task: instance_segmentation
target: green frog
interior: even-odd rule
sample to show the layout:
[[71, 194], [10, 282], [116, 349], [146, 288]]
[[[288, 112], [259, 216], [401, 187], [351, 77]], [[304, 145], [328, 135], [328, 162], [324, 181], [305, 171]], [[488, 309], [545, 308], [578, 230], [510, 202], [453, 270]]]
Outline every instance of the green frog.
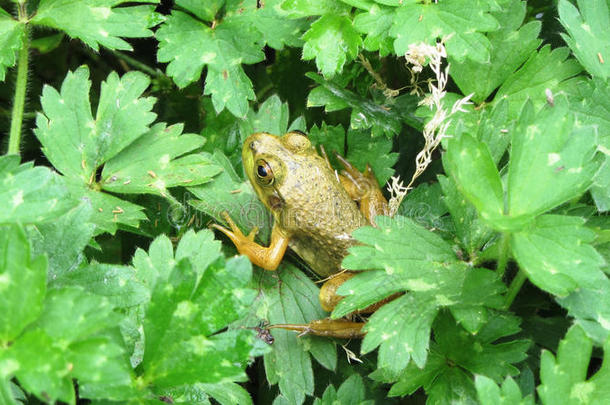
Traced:
[[[320, 276], [327, 279], [320, 291], [320, 304], [325, 311], [332, 311], [341, 297], [335, 294], [336, 289], [354, 274], [342, 270], [341, 263], [348, 252], [348, 248], [357, 242], [351, 237], [351, 232], [362, 226], [372, 224], [375, 216], [388, 213], [388, 204], [369, 165], [362, 173], [339, 155], [336, 156], [344, 167], [340, 174], [333, 169], [323, 148], [320, 155], [305, 134], [296, 130], [281, 136], [264, 133], [255, 133], [245, 140], [242, 151], [242, 159], [245, 172], [259, 198], [271, 212], [274, 218], [269, 247], [264, 247], [254, 241], [258, 229], [254, 229], [245, 236], [227, 214], [222, 214], [231, 229], [216, 224], [212, 226], [227, 235], [235, 245], [240, 253], [249, 257], [253, 264], [270, 271], [277, 270], [288, 246]], [[361, 337], [363, 324], [342, 319], [335, 320], [325, 319], [311, 322], [305, 325], [273, 325], [279, 327], [323, 336], [344, 337]]]

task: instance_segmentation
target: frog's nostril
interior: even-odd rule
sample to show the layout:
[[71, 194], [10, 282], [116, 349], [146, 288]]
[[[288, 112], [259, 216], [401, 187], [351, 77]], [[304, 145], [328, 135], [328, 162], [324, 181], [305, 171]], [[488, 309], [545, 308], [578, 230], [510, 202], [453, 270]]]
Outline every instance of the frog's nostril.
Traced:
[[253, 140], [251, 143], [250, 141], [249, 148], [252, 150], [256, 149], [255, 148], [255, 143]]

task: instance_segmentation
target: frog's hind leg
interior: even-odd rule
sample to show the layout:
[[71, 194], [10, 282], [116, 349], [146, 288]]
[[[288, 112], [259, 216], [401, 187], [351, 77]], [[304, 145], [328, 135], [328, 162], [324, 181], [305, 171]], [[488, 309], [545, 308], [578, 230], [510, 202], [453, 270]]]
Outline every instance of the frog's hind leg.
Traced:
[[[314, 320], [307, 324], [278, 324], [267, 327], [270, 329], [275, 328], [287, 329], [301, 332], [299, 336], [310, 334], [319, 336], [350, 339], [351, 338], [363, 338], [366, 333], [362, 330], [365, 322], [355, 322], [345, 318], [339, 319], [328, 319]], [[326, 311], [331, 312], [343, 297], [336, 294], [337, 289], [346, 281], [355, 275], [355, 273], [345, 271], [336, 274], [330, 278], [325, 282], [320, 290], [319, 298], [322, 308]], [[379, 302], [373, 304], [368, 307], [353, 313], [354, 314], [367, 314], [372, 313], [380, 307], [390, 301], [398, 297], [401, 294], [394, 294]]]
[[360, 210], [370, 223], [374, 224], [374, 217], [378, 215], [389, 215], [389, 209], [387, 201], [383, 194], [372, 169], [368, 163], [363, 173], [361, 172], [344, 158], [336, 154], [337, 159], [340, 161], [344, 168], [340, 174], [339, 179], [344, 188], [353, 200], [359, 203]]

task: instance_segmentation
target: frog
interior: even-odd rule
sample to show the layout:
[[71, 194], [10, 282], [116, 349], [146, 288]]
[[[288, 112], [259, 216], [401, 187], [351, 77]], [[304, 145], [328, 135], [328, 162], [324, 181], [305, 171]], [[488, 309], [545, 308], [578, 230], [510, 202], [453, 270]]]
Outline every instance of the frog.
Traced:
[[[252, 263], [266, 270], [275, 272], [289, 247], [318, 275], [326, 280], [320, 290], [319, 302], [323, 310], [331, 312], [342, 297], [336, 294], [338, 287], [355, 274], [342, 269], [341, 262], [348, 253], [348, 249], [358, 243], [351, 235], [355, 229], [368, 225], [374, 226], [375, 215], [388, 215], [388, 203], [380, 188], [372, 168], [368, 164], [362, 172], [337, 153], [336, 157], [344, 168], [339, 172], [333, 168], [323, 147], [319, 153], [306, 134], [300, 131], [291, 131], [281, 136], [264, 132], [254, 133], [245, 139], [242, 149], [242, 161], [245, 173], [258, 197], [271, 213], [273, 220], [269, 246], [262, 246], [254, 240], [259, 229], [255, 228], [246, 236], [225, 211], [222, 215], [229, 228], [216, 223], [211, 226], [227, 236], [236, 247], [239, 253], [247, 256]], [[363, 322], [355, 322], [348, 319], [327, 319], [313, 321], [308, 324], [293, 324], [271, 325], [270, 328], [281, 328], [294, 330], [306, 334], [344, 338], [363, 337]]]

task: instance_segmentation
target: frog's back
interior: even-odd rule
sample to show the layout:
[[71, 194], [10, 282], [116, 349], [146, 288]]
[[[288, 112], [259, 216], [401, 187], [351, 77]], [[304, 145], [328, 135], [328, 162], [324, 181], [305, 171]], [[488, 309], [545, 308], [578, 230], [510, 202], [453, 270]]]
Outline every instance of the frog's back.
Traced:
[[350, 236], [352, 231], [368, 223], [354, 202], [340, 184], [335, 174], [321, 157], [315, 155], [302, 159], [296, 158], [289, 163], [288, 171], [291, 175], [286, 179], [280, 190], [285, 205], [277, 219], [281, 221], [282, 227], [291, 237], [289, 245], [315, 272], [324, 277], [338, 272], [343, 258], [347, 255], [347, 249], [354, 244]]

